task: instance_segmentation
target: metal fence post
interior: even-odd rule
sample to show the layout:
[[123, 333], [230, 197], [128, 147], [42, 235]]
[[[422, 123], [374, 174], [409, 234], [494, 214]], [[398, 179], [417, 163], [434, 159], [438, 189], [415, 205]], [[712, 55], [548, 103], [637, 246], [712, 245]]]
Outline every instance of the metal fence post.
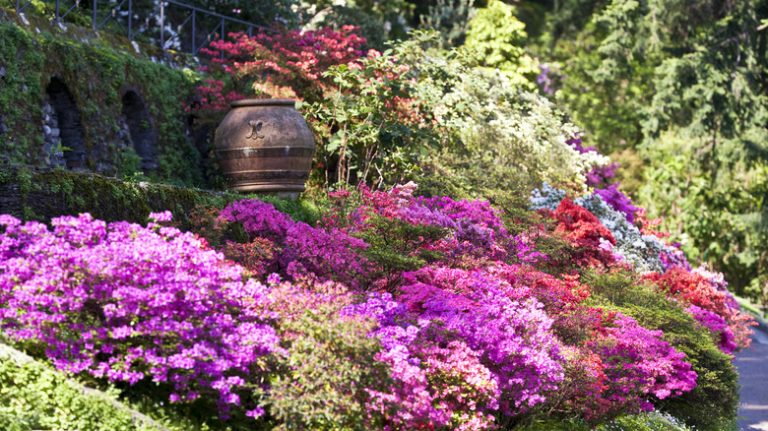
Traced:
[[58, 25], [60, 22], [60, 0], [56, 0], [55, 3], [55, 21]]
[[164, 51], [164, 1], [161, 0], [160, 5], [160, 46], [162, 51]]
[[194, 8], [192, 11], [192, 41], [191, 45], [192, 49], [192, 55], [196, 55], [197, 54], [196, 43], [196, 11]]
[[98, 18], [97, 12], [98, 0], [93, 0], [92, 5], [92, 27], [94, 31], [98, 30], [97, 20]]
[[128, 0], [128, 10], [129, 14], [128, 19], [128, 39], [132, 41], [132, 23], [133, 15], [132, 4], [132, 0]]

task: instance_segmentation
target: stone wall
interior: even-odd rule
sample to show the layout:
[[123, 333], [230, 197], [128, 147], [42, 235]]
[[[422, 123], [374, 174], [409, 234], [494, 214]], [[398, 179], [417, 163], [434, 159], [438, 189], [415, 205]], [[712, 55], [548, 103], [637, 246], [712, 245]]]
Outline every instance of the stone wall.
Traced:
[[194, 91], [196, 78], [179, 70], [157, 63], [134, 51], [114, 49], [95, 39], [73, 39], [69, 33], [53, 29], [49, 31], [33, 31], [27, 26], [4, 22], [0, 16], [0, 151], [0, 158], [33, 169], [63, 168], [125, 178], [145, 177], [154, 181], [202, 187], [220, 187], [211, 177], [192, 139], [189, 116], [185, 108]]

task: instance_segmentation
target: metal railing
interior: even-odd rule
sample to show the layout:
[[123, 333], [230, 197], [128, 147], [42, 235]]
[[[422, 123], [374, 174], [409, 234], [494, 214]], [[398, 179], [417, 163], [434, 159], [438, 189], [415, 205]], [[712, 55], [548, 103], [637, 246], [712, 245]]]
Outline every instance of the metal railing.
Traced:
[[[202, 47], [214, 39], [226, 37], [227, 32], [242, 32], [252, 36], [255, 31], [267, 31], [267, 27], [188, 4], [175, 0], [165, 0], [153, 1], [152, 7], [136, 7], [135, 0], [111, 0], [112, 5], [101, 5], [101, 0], [52, 0], [54, 9], [52, 22], [63, 27], [66, 17], [77, 11], [90, 18], [93, 31], [99, 31], [108, 27], [116, 31], [123, 30], [131, 42], [139, 37], [143, 41], [156, 44], [164, 51], [170, 49], [197, 55]], [[32, 0], [16, 0], [16, 12], [22, 17], [31, 4]]]

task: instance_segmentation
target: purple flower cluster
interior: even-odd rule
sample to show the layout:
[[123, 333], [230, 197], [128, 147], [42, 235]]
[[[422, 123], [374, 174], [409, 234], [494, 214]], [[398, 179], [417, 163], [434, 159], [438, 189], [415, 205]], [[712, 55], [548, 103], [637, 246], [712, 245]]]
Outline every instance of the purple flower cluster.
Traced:
[[[676, 350], [668, 343], [662, 340], [663, 331], [646, 329], [638, 324], [633, 318], [617, 313], [612, 326], [606, 327], [608, 337], [592, 342], [594, 350], [600, 355], [605, 366], [605, 373], [608, 378], [609, 388], [607, 399], [614, 403], [626, 405], [626, 409], [630, 411], [637, 409], [647, 411], [653, 410], [653, 406], [647, 397], [652, 396], [658, 399], [664, 399], [674, 396], [678, 396], [693, 389], [696, 385], [697, 375], [683, 353]], [[639, 406], [633, 404], [639, 401]]]
[[287, 273], [296, 276], [311, 275], [324, 280], [332, 279], [343, 282], [353, 287], [357, 287], [359, 279], [364, 277], [370, 270], [370, 265], [359, 253], [368, 246], [365, 242], [338, 229], [319, 229], [302, 222], [296, 222], [287, 215], [277, 210], [270, 204], [254, 199], [248, 199], [231, 203], [220, 212], [219, 219], [232, 223], [241, 223], [245, 231], [251, 238], [264, 238], [274, 241], [280, 248], [277, 258], [277, 265]]
[[687, 310], [700, 324], [711, 331], [717, 340], [718, 347], [725, 353], [732, 354], [738, 347], [734, 334], [730, 327], [723, 317], [713, 312], [701, 308], [695, 305], [690, 305]]
[[487, 200], [457, 200], [444, 196], [414, 198], [412, 194], [415, 186], [411, 184], [396, 187], [389, 193], [362, 189], [365, 204], [355, 210], [349, 218], [354, 221], [356, 230], [364, 230], [367, 219], [366, 214], [372, 213], [391, 219], [398, 219], [414, 225], [435, 226], [447, 229], [451, 233], [437, 248], [448, 256], [454, 258], [472, 257], [499, 260], [507, 256], [511, 242], [507, 231], [498, 211], [492, 207]]
[[[404, 219], [424, 223], [430, 223], [452, 229], [455, 233], [455, 239], [461, 245], [470, 245], [485, 251], [502, 252], [498, 245], [499, 241], [507, 236], [507, 232], [499, 215], [487, 200], [456, 200], [443, 196], [427, 198], [419, 198], [403, 209]], [[431, 220], [427, 217], [413, 217], [425, 213], [436, 215]]]
[[[587, 174], [587, 185], [595, 189], [595, 194], [599, 196], [615, 210], [624, 214], [630, 223], [634, 223], [635, 218], [640, 209], [632, 204], [631, 199], [618, 189], [620, 183], [616, 182], [611, 183], [611, 180], [616, 176], [616, 172], [620, 165], [614, 162], [607, 165], [595, 168]], [[593, 152], [597, 152], [597, 149], [593, 147], [583, 147], [581, 137], [576, 137], [568, 140], [568, 143], [581, 153]]]
[[[278, 338], [271, 324], [275, 316], [258, 311], [268, 301], [266, 287], [252, 280], [243, 281], [243, 269], [226, 261], [221, 254], [205, 248], [204, 242], [194, 235], [151, 223], [147, 227], [121, 222], [108, 224], [84, 214], [77, 217], [60, 217], [52, 220], [52, 230], [37, 222], [23, 223], [11, 216], [0, 216], [0, 304], [0, 325], [4, 332], [16, 340], [33, 342], [41, 347], [58, 368], [75, 373], [86, 372], [94, 376], [133, 384], [146, 379], [171, 387], [171, 402], [195, 399], [204, 395], [215, 395], [223, 415], [233, 406], [241, 405], [246, 386], [258, 373], [259, 360], [279, 350]], [[168, 219], [168, 215], [161, 215], [157, 219]]]
[[594, 193], [598, 196], [615, 210], [624, 214], [628, 222], [634, 223], [635, 217], [639, 210], [639, 208], [633, 205], [631, 199], [618, 189], [619, 183], [613, 183], [601, 189], [596, 189]]
[[[446, 426], [456, 415], [477, 421], [497, 410], [506, 415], [516, 415], [544, 402], [546, 393], [557, 388], [563, 377], [559, 343], [551, 332], [552, 321], [527, 288], [515, 288], [499, 278], [481, 270], [471, 271], [441, 267], [428, 267], [406, 274], [397, 303], [389, 294], [370, 296], [368, 302], [351, 308], [348, 312], [377, 318], [381, 326], [374, 334], [382, 341], [383, 350], [379, 358], [393, 369], [394, 384], [390, 392], [376, 394], [382, 405], [396, 406], [394, 420], [407, 428], [427, 423], [437, 426]], [[435, 384], [445, 378], [445, 370], [451, 368], [446, 362], [458, 361], [467, 365], [464, 381], [477, 383], [471, 387], [479, 395], [472, 400], [454, 396], [447, 402], [444, 394], [456, 392], [457, 388]], [[454, 347], [450, 354], [444, 349], [449, 345]], [[478, 404], [478, 398], [486, 400]]]
[[680, 267], [689, 271], [693, 270], [684, 253], [680, 248], [680, 243], [673, 243], [665, 247], [661, 252], [659, 256], [664, 272], [674, 267]]

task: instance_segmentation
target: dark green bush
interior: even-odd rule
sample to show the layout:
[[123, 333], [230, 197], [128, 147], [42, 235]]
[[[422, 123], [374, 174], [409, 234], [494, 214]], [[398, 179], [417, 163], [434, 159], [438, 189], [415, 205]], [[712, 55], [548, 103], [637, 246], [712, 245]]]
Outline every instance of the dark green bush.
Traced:
[[0, 429], [8, 431], [57, 430], [97, 431], [183, 431], [204, 429], [184, 421], [174, 422], [154, 420], [118, 401], [116, 395], [112, 391], [103, 392], [85, 388], [65, 375], [12, 349], [0, 342]]

